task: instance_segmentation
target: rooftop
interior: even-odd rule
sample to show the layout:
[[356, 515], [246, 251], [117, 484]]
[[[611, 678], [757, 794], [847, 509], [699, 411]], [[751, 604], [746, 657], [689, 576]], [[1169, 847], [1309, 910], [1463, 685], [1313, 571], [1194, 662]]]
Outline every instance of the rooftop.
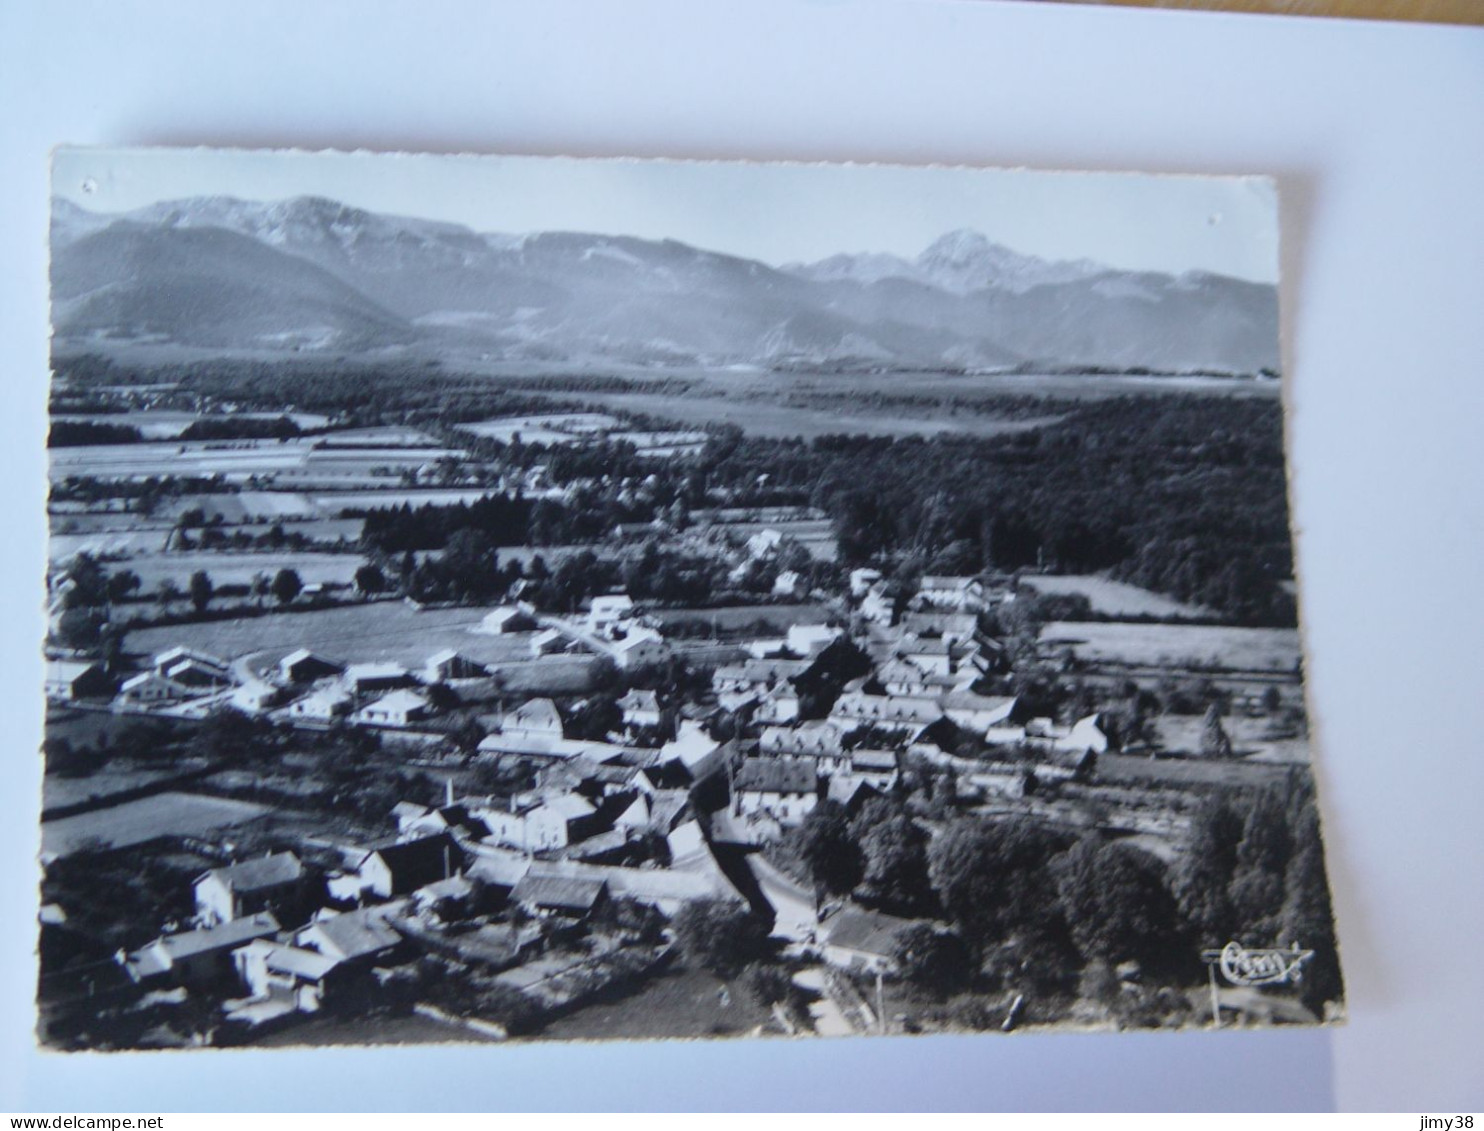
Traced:
[[736, 774], [734, 788], [738, 791], [805, 794], [815, 792], [817, 788], [817, 777], [815, 765], [811, 760], [779, 758], [749, 758], [742, 762]]
[[208, 871], [198, 878], [197, 883], [209, 877], [217, 878], [233, 891], [240, 893], [249, 893], [298, 882], [304, 875], [304, 869], [298, 857], [293, 852], [285, 852], [237, 862], [229, 866]]

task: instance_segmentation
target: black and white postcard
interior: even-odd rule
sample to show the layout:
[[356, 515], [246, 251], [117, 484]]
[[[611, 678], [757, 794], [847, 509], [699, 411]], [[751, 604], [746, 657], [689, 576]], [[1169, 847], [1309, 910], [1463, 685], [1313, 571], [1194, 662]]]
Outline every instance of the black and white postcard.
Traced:
[[59, 150], [53, 164], [49, 531], [37, 1040], [57, 1050], [1257, 1027], [1339, 1021], [1343, 991], [1312, 772], [1284, 451], [1276, 191], [1270, 180], [971, 168], [163, 150]]

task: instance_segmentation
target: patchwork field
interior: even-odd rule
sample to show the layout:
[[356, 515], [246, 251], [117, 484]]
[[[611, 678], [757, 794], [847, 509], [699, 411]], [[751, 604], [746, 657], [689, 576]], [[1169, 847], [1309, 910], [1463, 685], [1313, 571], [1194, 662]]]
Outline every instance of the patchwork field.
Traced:
[[1021, 584], [1043, 595], [1077, 595], [1087, 597], [1095, 613], [1112, 616], [1176, 618], [1197, 618], [1211, 615], [1211, 611], [1201, 606], [1184, 603], [1136, 586], [1094, 575], [1028, 575], [1020, 577]]
[[487, 609], [467, 608], [416, 610], [402, 601], [385, 601], [324, 610], [276, 613], [254, 618], [151, 628], [129, 633], [125, 646], [132, 652], [156, 654], [180, 643], [227, 659], [260, 652], [259, 664], [271, 664], [287, 653], [303, 646], [337, 662], [393, 661], [420, 668], [432, 654], [449, 647], [479, 663], [501, 663], [530, 659], [529, 634], [494, 636], [469, 631], [479, 625]]
[[262, 816], [270, 810], [263, 805], [185, 793], [168, 792], [105, 809], [42, 823], [42, 852], [49, 856], [66, 856], [90, 844], [116, 848], [142, 843], [164, 835], [193, 836], [208, 835]]
[[1084, 662], [1188, 670], [1267, 672], [1289, 674], [1298, 670], [1301, 654], [1298, 629], [1151, 624], [1124, 622], [1092, 623], [1051, 622], [1043, 627], [1038, 643], [1045, 649], [1071, 648], [1075, 656]]
[[366, 558], [358, 554], [320, 553], [183, 551], [167, 553], [141, 554], [124, 564], [140, 576], [142, 593], [149, 594], [165, 579], [169, 579], [184, 591], [191, 575], [198, 570], [206, 571], [215, 585], [232, 584], [250, 584], [256, 575], [266, 573], [271, 577], [284, 568], [295, 570], [305, 585], [320, 583], [349, 584]]

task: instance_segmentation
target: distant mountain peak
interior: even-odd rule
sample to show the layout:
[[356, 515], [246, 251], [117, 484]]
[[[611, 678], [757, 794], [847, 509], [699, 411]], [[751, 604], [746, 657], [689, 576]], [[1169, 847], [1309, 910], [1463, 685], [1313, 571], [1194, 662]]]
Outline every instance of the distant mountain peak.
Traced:
[[926, 248], [918, 258], [918, 262], [937, 262], [961, 264], [986, 254], [1003, 253], [1008, 250], [991, 242], [985, 235], [973, 229], [961, 228], [945, 233]]

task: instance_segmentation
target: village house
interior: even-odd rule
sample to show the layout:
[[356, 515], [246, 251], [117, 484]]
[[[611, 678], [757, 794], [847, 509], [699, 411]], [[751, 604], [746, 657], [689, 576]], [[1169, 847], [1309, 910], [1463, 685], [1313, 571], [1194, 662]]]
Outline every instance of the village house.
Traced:
[[762, 729], [759, 740], [759, 748], [762, 753], [773, 755], [801, 755], [814, 756], [840, 753], [842, 730], [838, 724], [818, 721], [804, 724], [795, 728], [769, 726]]
[[997, 697], [983, 696], [965, 691], [957, 691], [943, 695], [939, 701], [945, 715], [955, 723], [967, 730], [982, 734], [1012, 719], [1017, 707], [1016, 697]]
[[414, 840], [391, 842], [369, 848], [353, 867], [362, 893], [385, 899], [406, 894], [433, 881], [446, 878], [462, 870], [464, 863], [464, 852], [453, 838], [445, 834], [437, 834]]
[[295, 684], [307, 684], [321, 679], [340, 676], [345, 671], [342, 666], [320, 657], [306, 649], [300, 648], [283, 657], [276, 666], [280, 680]]
[[181, 646], [176, 646], [155, 656], [152, 665], [155, 672], [162, 677], [182, 687], [189, 688], [209, 688], [223, 686], [231, 682], [229, 665], [224, 661], [209, 654]]
[[879, 569], [863, 567], [852, 570], [849, 574], [849, 591], [853, 599], [860, 600], [878, 583], [882, 580], [882, 574]]
[[607, 635], [620, 625], [633, 618], [634, 606], [632, 599], [626, 594], [614, 594], [612, 595], [596, 596], [591, 599], [587, 623], [589, 630], [598, 635]]
[[181, 697], [182, 691], [176, 684], [153, 671], [146, 671], [124, 680], [115, 701], [125, 707], [142, 707], [170, 702]]
[[675, 737], [660, 748], [656, 760], [656, 764], [679, 763], [692, 783], [699, 784], [726, 770], [736, 745], [735, 740], [722, 743], [711, 737], [700, 723], [689, 718], [681, 721]]
[[970, 613], [959, 613], [930, 610], [926, 611], [910, 611], [903, 614], [900, 625], [904, 632], [919, 637], [940, 639], [948, 643], [972, 643], [980, 636], [977, 615]]
[[901, 727], [919, 728], [932, 724], [944, 716], [936, 697], [880, 696], [859, 692], [845, 692], [838, 697], [829, 716], [829, 722], [840, 728], [842, 732], [866, 726]]
[[574, 877], [550, 872], [538, 865], [533, 865], [512, 891], [510, 901], [537, 918], [554, 918], [586, 919], [606, 900], [607, 886], [603, 880]]
[[293, 852], [283, 852], [237, 862], [229, 866], [210, 870], [199, 876], [193, 884], [197, 920], [201, 926], [210, 926], [270, 910], [281, 918], [290, 911], [302, 894], [307, 875], [299, 858]]
[[554, 851], [581, 841], [601, 831], [598, 806], [579, 793], [560, 793], [549, 796], [535, 795], [512, 798], [508, 806], [481, 809], [476, 813], [490, 831], [483, 842], [530, 852]]
[[265, 911], [212, 926], [161, 937], [129, 954], [120, 953], [118, 958], [133, 981], [138, 982], [167, 978], [186, 985], [204, 985], [220, 979], [232, 970], [231, 951], [254, 939], [271, 937], [280, 931], [280, 925], [272, 913]]
[[390, 925], [390, 917], [405, 908], [407, 901], [403, 900], [396, 903], [341, 912], [324, 910], [294, 935], [294, 944], [330, 958], [338, 964], [354, 964], [364, 967], [392, 958], [405, 948], [403, 936]]
[[877, 791], [884, 793], [896, 785], [899, 775], [898, 759], [895, 751], [882, 749], [859, 749], [849, 753], [846, 773], [851, 777], [867, 784]]
[[901, 660], [911, 664], [925, 673], [942, 676], [950, 676], [954, 669], [952, 650], [948, 643], [940, 639], [928, 639], [904, 634], [895, 650], [895, 655]]
[[780, 687], [766, 694], [758, 704], [752, 718], [753, 723], [761, 725], [782, 725], [795, 722], [799, 718], [800, 700], [791, 688]]
[[892, 659], [878, 668], [876, 678], [890, 696], [929, 697], [942, 695], [956, 686], [956, 680], [950, 676], [931, 674], [904, 660]]
[[767, 528], [749, 537], [746, 542], [745, 549], [748, 557], [754, 560], [760, 560], [776, 554], [783, 537], [781, 533], [775, 529]]
[[262, 713], [277, 705], [285, 694], [282, 689], [257, 680], [253, 680], [233, 689], [229, 698], [231, 706], [247, 714], [254, 715]]
[[884, 584], [878, 583], [869, 588], [862, 601], [860, 611], [861, 617], [868, 622], [883, 626], [891, 626], [895, 616], [895, 600], [887, 594]]
[[337, 959], [311, 950], [268, 939], [256, 939], [232, 952], [232, 962], [244, 986], [251, 996], [246, 1000], [233, 1003], [227, 1015], [248, 1017], [254, 1014], [246, 1007], [262, 1003], [281, 1003], [283, 1009], [274, 1012], [294, 1012], [313, 1013], [321, 1010], [327, 995], [331, 993], [330, 984], [341, 964]]
[[618, 700], [617, 705], [622, 712], [624, 725], [632, 729], [640, 729], [658, 727], [661, 722], [661, 711], [655, 694], [652, 690], [634, 689]]
[[801, 595], [803, 588], [803, 580], [801, 574], [796, 571], [788, 570], [779, 573], [775, 579], [772, 591], [773, 595], [779, 597], [797, 597]]
[[506, 714], [501, 721], [500, 732], [505, 735], [537, 738], [560, 739], [564, 737], [564, 725], [555, 703], [550, 698], [535, 698], [526, 701], [513, 711]]
[[45, 694], [49, 700], [66, 702], [92, 698], [105, 699], [111, 697], [115, 690], [115, 682], [102, 663], [58, 660], [47, 660], [45, 675]]
[[353, 703], [353, 698], [349, 691], [338, 687], [326, 687], [292, 703], [286, 710], [291, 719], [323, 724], [327, 724], [350, 713]]
[[416, 692], [406, 689], [391, 692], [374, 700], [355, 714], [354, 721], [363, 725], [383, 727], [404, 728], [426, 719], [433, 713], [426, 697]]
[[732, 784], [734, 813], [745, 818], [768, 818], [785, 827], [798, 826], [819, 802], [819, 783], [813, 759], [803, 758], [767, 757], [744, 759], [739, 765]]
[[842, 634], [842, 629], [826, 625], [814, 624], [810, 625], [794, 625], [789, 629], [785, 639], [786, 648], [795, 655], [806, 658], [812, 658], [820, 653]]
[[852, 906], [835, 913], [822, 925], [823, 945], [821, 952], [825, 962], [860, 975], [895, 974], [897, 967], [894, 952], [899, 932], [915, 922]]
[[399, 840], [417, 840], [443, 833], [458, 834], [478, 840], [488, 835], [490, 829], [474, 810], [485, 808], [478, 802], [450, 803], [438, 808], [431, 808], [401, 801], [391, 812], [398, 825]]
[[966, 612], [978, 611], [984, 607], [985, 592], [983, 584], [975, 577], [937, 576], [924, 575], [921, 579], [914, 603], [919, 607]]
[[651, 664], [663, 662], [669, 656], [669, 647], [660, 634], [652, 629], [633, 626], [613, 641], [613, 659], [621, 670], [630, 671]]
[[537, 633], [531, 638], [529, 647], [533, 657], [538, 658], [559, 653], [566, 650], [568, 643], [568, 636], [558, 628], [548, 628]]

